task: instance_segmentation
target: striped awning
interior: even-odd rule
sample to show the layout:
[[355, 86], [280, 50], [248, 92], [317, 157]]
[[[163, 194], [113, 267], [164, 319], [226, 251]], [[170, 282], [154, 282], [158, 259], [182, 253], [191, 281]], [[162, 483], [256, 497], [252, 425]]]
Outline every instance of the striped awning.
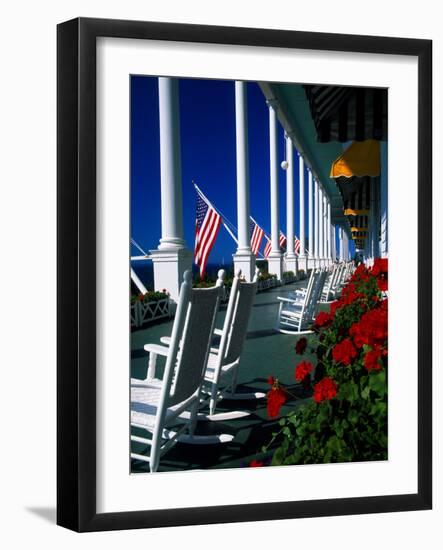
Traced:
[[317, 141], [322, 142], [338, 141], [342, 142], [351, 141], [363, 141], [368, 139], [387, 140], [387, 89], [373, 88], [334, 86], [305, 85], [304, 87], [317, 133]]
[[369, 217], [366, 215], [358, 215], [356, 216], [349, 216], [349, 220], [351, 227], [351, 231], [355, 232], [360, 231], [367, 231], [368, 229]]
[[344, 214], [347, 216], [366, 216], [369, 214], [370, 202], [370, 195], [371, 183], [369, 177], [357, 177], [356, 176], [349, 178], [345, 177], [341, 177], [334, 179], [337, 183], [343, 199], [343, 204]]
[[363, 241], [367, 236], [367, 231], [358, 231], [356, 232], [352, 232], [352, 239], [355, 240]]

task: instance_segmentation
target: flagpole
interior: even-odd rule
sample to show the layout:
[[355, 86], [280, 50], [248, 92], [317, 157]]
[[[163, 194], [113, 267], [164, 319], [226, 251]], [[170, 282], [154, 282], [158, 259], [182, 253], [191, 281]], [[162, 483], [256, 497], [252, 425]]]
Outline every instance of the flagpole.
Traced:
[[[194, 181], [192, 181], [197, 193], [200, 195], [203, 200], [221, 216], [222, 220], [222, 224], [226, 230], [232, 238], [236, 244], [238, 244], [238, 240], [235, 236], [233, 232], [227, 224], [231, 225], [236, 232], [238, 230], [233, 223], [217, 208], [213, 205], [200, 189]], [[264, 258], [264, 255], [260, 252], [257, 253], [262, 257], [260, 258]], [[256, 221], [250, 216], [253, 222], [258, 225]], [[266, 237], [268, 235], [265, 233]]]

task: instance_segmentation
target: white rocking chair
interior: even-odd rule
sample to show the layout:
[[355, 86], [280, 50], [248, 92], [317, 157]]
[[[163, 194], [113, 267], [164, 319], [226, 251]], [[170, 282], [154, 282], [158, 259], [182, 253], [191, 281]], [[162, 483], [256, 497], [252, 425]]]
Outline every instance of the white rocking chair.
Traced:
[[208, 420], [222, 420], [238, 418], [251, 414], [243, 411], [231, 411], [224, 413], [215, 413], [217, 402], [221, 399], [240, 399], [244, 400], [264, 398], [265, 394], [261, 392], [241, 393], [236, 392], [238, 370], [251, 312], [257, 289], [258, 269], [251, 284], [240, 280], [241, 273], [239, 269], [234, 278], [224, 323], [222, 330], [215, 329], [215, 334], [221, 337], [219, 348], [211, 347], [202, 390], [209, 395], [209, 411]]
[[[140, 437], [132, 434], [130, 440], [150, 446], [149, 456], [131, 452], [131, 458], [148, 462], [152, 473], [157, 471], [161, 456], [179, 440], [192, 441], [197, 417], [201, 388], [212, 336], [216, 314], [222, 297], [224, 272], [219, 272], [219, 277], [215, 287], [207, 289], [192, 289], [192, 272], [186, 271], [182, 284], [169, 347], [150, 344], [144, 347], [151, 353], [150, 364], [155, 366], [156, 355], [166, 356], [166, 364], [163, 379], [148, 378], [144, 381], [131, 379], [131, 426], [146, 431], [151, 438]], [[226, 436], [222, 441], [231, 441], [233, 436]]]
[[317, 305], [322, 292], [326, 276], [326, 271], [312, 269], [307, 286], [305, 290], [297, 290], [289, 297], [280, 297], [276, 298], [280, 301], [277, 324], [277, 330], [282, 333], [289, 334], [309, 334], [313, 332], [310, 326], [315, 316]]
[[[249, 416], [250, 412], [242, 411], [230, 411], [222, 413], [215, 413], [217, 402], [222, 399], [239, 399], [243, 400], [265, 398], [265, 392], [236, 393], [237, 375], [251, 311], [257, 289], [258, 269], [256, 272], [253, 282], [249, 283], [241, 280], [241, 269], [234, 276], [222, 330], [215, 328], [214, 334], [220, 336], [220, 343], [218, 347], [211, 347], [201, 393], [206, 393], [207, 398], [202, 401], [201, 408], [209, 401], [209, 414], [199, 413], [198, 419], [213, 420], [221, 420], [234, 419]], [[161, 343], [170, 345], [171, 337], [161, 337]]]
[[342, 266], [338, 264], [334, 264], [331, 270], [328, 272], [323, 289], [320, 300], [321, 303], [330, 303], [334, 299], [337, 286], [340, 275], [342, 268]]

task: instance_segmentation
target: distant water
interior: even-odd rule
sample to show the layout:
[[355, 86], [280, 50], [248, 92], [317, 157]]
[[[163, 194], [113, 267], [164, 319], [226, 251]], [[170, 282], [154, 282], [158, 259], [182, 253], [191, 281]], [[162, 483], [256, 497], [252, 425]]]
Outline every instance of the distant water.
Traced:
[[[153, 265], [151, 261], [139, 261], [135, 262], [131, 262], [131, 266], [148, 290], [149, 289], [153, 289], [154, 285], [153, 269]], [[220, 269], [225, 269], [227, 276], [232, 276], [233, 272], [233, 264], [228, 265], [220, 263], [209, 263], [206, 268], [206, 273], [208, 278], [213, 279], [217, 279], [217, 274]], [[197, 266], [193, 265], [193, 271], [194, 277], [198, 277], [199, 270]]]

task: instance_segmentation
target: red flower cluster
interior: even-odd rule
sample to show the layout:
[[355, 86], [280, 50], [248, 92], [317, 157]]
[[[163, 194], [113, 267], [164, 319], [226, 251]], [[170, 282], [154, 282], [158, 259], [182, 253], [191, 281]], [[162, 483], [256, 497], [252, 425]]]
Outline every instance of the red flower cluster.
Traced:
[[268, 383], [272, 386], [270, 391], [267, 394], [267, 411], [269, 418], [274, 418], [278, 416], [282, 405], [287, 401], [287, 395], [283, 388], [280, 387], [278, 380], [271, 376], [268, 379]]
[[249, 467], [263, 467], [264, 465], [265, 464], [261, 461], [253, 460], [249, 463]]
[[367, 352], [364, 359], [364, 364], [365, 368], [369, 371], [374, 370], [381, 370], [382, 366], [380, 360], [383, 353], [380, 347], [375, 347], [374, 349]]
[[295, 373], [295, 378], [298, 382], [302, 382], [305, 378], [307, 376], [313, 371], [313, 364], [307, 361], [302, 361], [296, 366]]
[[378, 287], [381, 292], [386, 292], [388, 289], [388, 282], [384, 275], [382, 275], [377, 279], [377, 283]]
[[337, 392], [337, 385], [333, 379], [329, 377], [325, 377], [314, 386], [314, 391], [313, 398], [316, 403], [320, 403], [323, 401], [332, 399], [336, 396]]
[[325, 312], [319, 312], [315, 320], [315, 327], [320, 328], [328, 326], [332, 321], [332, 317], [329, 313]]
[[303, 354], [306, 349], [307, 345], [307, 340], [304, 336], [297, 341], [295, 348], [296, 353], [299, 354]]
[[350, 338], [346, 338], [340, 342], [336, 344], [332, 350], [332, 354], [333, 358], [336, 363], [341, 363], [345, 365], [350, 365], [357, 355], [357, 351], [352, 342]]
[[386, 258], [376, 258], [374, 262], [371, 272], [372, 275], [377, 277], [381, 275], [382, 274], [387, 274], [388, 272], [388, 259]]
[[356, 287], [354, 283], [350, 282], [347, 286], [343, 288], [342, 293], [339, 300], [341, 306], [351, 304], [360, 299], [366, 296], [362, 293], [357, 291]]
[[361, 348], [365, 345], [369, 345], [372, 347], [379, 346], [383, 346], [386, 344], [388, 329], [387, 300], [383, 300], [378, 307], [369, 311], [362, 315], [360, 321], [352, 325], [349, 332], [357, 348]]

